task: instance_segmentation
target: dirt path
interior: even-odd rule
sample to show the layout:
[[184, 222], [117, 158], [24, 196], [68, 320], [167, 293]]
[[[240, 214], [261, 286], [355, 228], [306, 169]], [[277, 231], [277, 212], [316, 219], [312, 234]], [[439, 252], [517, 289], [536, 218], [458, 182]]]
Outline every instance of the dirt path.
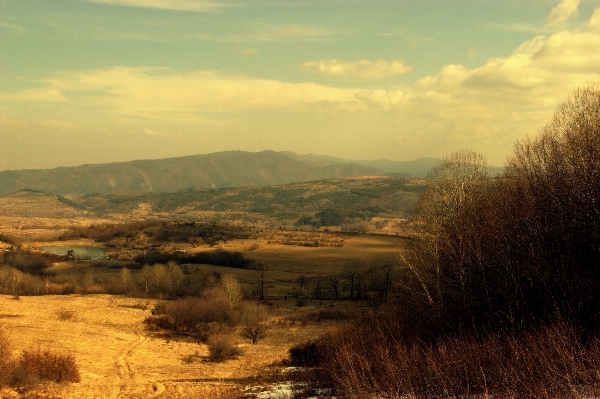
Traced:
[[[270, 328], [268, 336], [258, 345], [250, 345], [234, 334], [244, 354], [237, 359], [216, 364], [207, 361], [209, 348], [192, 338], [154, 336], [145, 330], [144, 319], [149, 315], [152, 303], [146, 300], [101, 294], [84, 296], [72, 295], [29, 297], [24, 296], [16, 300], [6, 295], [0, 295], [0, 323], [6, 329], [15, 357], [26, 348], [47, 348], [60, 353], [69, 354], [75, 358], [81, 374], [81, 382], [72, 384], [51, 384], [40, 387], [41, 397], [58, 397], [68, 399], [95, 399], [99, 398], [120, 399], [145, 399], [152, 398], [169, 399], [210, 398], [214, 399], [234, 397], [249, 380], [259, 379], [270, 366], [286, 357], [290, 345], [315, 338], [326, 328], [323, 324], [307, 326], [274, 324]], [[0, 397], [20, 397], [16, 391], [0, 391]], [[73, 311], [73, 316], [65, 321], [58, 316], [66, 311]]]
[[[120, 391], [113, 396], [114, 399], [121, 398], [141, 397], [144, 398], [160, 398], [166, 389], [162, 383], [152, 380], [145, 380], [137, 374], [130, 360], [132, 356], [135, 356], [135, 350], [148, 339], [144, 335], [139, 335], [137, 339], [123, 349], [123, 351], [115, 358], [115, 364], [120, 380]], [[137, 392], [141, 390], [142, 392]]]

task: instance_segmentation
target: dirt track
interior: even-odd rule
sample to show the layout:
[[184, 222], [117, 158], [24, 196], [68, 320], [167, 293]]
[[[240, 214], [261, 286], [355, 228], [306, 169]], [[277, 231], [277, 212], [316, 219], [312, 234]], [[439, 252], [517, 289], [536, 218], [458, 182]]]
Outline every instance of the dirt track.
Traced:
[[[315, 337], [324, 326], [285, 326], [273, 325], [267, 338], [256, 345], [249, 345], [238, 337], [238, 341], [245, 352], [240, 358], [219, 364], [210, 363], [206, 360], [208, 352], [206, 346], [188, 338], [174, 339], [158, 338], [144, 330], [143, 319], [148, 316], [153, 305], [152, 301], [106, 295], [21, 297], [18, 301], [2, 294], [0, 298], [0, 322], [5, 326], [16, 356], [23, 349], [49, 349], [74, 355], [82, 377], [80, 384], [46, 386], [43, 390], [50, 397], [73, 398], [145, 398], [232, 397], [225, 393], [241, 388], [251, 379], [264, 375], [265, 368], [286, 357], [288, 348], [295, 343]], [[0, 397], [14, 397], [14, 393], [0, 391]], [[72, 312], [72, 317], [62, 321], [59, 315]]]

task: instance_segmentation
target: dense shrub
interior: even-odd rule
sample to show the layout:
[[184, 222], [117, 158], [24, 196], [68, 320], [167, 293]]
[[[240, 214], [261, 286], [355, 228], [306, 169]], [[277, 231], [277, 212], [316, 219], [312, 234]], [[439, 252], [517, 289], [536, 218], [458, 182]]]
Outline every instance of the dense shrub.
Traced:
[[149, 316], [145, 318], [143, 322], [149, 330], [173, 330], [175, 326], [170, 316], [164, 315], [158, 316]]
[[[178, 332], [192, 334], [205, 341], [212, 333], [228, 331], [236, 324], [236, 314], [230, 303], [226, 293], [218, 288], [205, 292], [202, 298], [194, 297], [181, 298], [166, 302], [160, 308], [155, 311], [155, 315], [147, 318], [145, 322], [147, 324], [162, 328], [166, 327]], [[161, 317], [166, 315], [168, 318]]]
[[10, 342], [2, 325], [0, 325], [0, 388], [10, 386], [20, 391], [30, 389], [41, 381], [46, 380], [58, 382], [80, 382], [80, 377], [79, 370], [72, 356], [53, 352], [40, 350], [34, 351], [25, 350], [18, 359], [13, 359]]
[[25, 273], [36, 275], [40, 275], [44, 273], [45, 269], [49, 268], [52, 264], [53, 260], [56, 260], [56, 257], [50, 254], [35, 253], [23, 250], [15, 250], [17, 251], [0, 252], [0, 264], [4, 264]]
[[253, 261], [245, 258], [242, 253], [235, 251], [228, 251], [220, 249], [212, 251], [204, 251], [191, 254], [181, 252], [165, 253], [153, 248], [136, 257], [135, 261], [141, 264], [167, 263], [173, 261], [181, 264], [185, 263], [198, 264], [208, 264], [243, 269], [251, 268]]
[[322, 340], [310, 341], [296, 345], [289, 349], [289, 358], [291, 366], [300, 367], [314, 367], [321, 366], [325, 360], [327, 348], [322, 338]]
[[8, 244], [17, 245], [18, 243], [18, 241], [14, 238], [2, 233], [0, 233], [0, 242], [3, 242]]
[[600, 385], [598, 374], [600, 318], [600, 84], [574, 91], [538, 137], [519, 142], [502, 176], [491, 178], [482, 156], [470, 151], [460, 151], [443, 160], [430, 175], [427, 189], [420, 201], [414, 220], [417, 235], [401, 253], [403, 271], [396, 278], [393, 302], [377, 317], [357, 323], [329, 337], [322, 366], [348, 395], [360, 397], [507, 397], [543, 398], [595, 396]]
[[49, 380], [57, 382], [80, 382], [80, 377], [79, 370], [72, 355], [65, 355], [48, 351], [43, 351], [38, 349], [37, 351], [30, 351], [24, 350], [18, 362], [21, 369], [44, 380]]
[[469, 336], [441, 338], [435, 342], [397, 340], [395, 333], [384, 324], [365, 323], [339, 330], [329, 336], [324, 350], [319, 351], [318, 346], [307, 345], [292, 358], [299, 364], [312, 364], [308, 362], [302, 363], [303, 355], [310, 360], [314, 353], [324, 355], [319, 360], [320, 372], [325, 380], [332, 378], [338, 388], [350, 397], [423, 398], [493, 397], [498, 398], [531, 398], [594, 397], [600, 392], [600, 378], [596, 371], [600, 362], [600, 341], [596, 340], [588, 345], [583, 344], [578, 333], [569, 326], [561, 323], [525, 332], [513, 333], [489, 334], [480, 338]]
[[212, 362], [222, 362], [230, 359], [234, 359], [241, 355], [241, 350], [237, 346], [231, 336], [220, 334], [209, 336], [207, 343], [209, 351], [209, 360]]
[[430, 175], [428, 187], [417, 208], [414, 221], [419, 236], [402, 252], [404, 272], [400, 274], [398, 299], [400, 303], [398, 317], [407, 321], [403, 333], [433, 340], [438, 335], [518, 329], [551, 324], [557, 319], [567, 319], [589, 334], [594, 334], [600, 324], [600, 157], [600, 86], [595, 85], [577, 91], [561, 106], [552, 120], [536, 139], [528, 139], [518, 143], [503, 175], [497, 178], [489, 178], [485, 162], [481, 156], [470, 151], [460, 151], [443, 160]]

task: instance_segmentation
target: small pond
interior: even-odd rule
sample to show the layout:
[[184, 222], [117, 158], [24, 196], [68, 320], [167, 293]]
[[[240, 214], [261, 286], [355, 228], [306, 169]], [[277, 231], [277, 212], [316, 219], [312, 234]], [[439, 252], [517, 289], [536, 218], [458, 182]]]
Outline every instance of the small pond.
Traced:
[[84, 259], [99, 260], [105, 258], [105, 251], [101, 248], [90, 246], [72, 246], [68, 247], [45, 247], [41, 249], [46, 252], [56, 253], [62, 255], [67, 255], [69, 250], [73, 250], [75, 258]]

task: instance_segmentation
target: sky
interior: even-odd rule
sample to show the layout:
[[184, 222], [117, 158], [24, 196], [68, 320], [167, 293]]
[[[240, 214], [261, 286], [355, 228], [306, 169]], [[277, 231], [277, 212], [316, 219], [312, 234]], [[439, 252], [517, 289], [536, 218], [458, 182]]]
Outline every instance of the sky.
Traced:
[[256, 151], [269, 150], [319, 154], [351, 159], [386, 159], [403, 161], [426, 157], [442, 157], [462, 148], [483, 153], [489, 164], [501, 166], [513, 150], [516, 141], [537, 134], [576, 87], [600, 81], [600, 0], [137, 0], [0, 0], [0, 170], [33, 169], [144, 159], [153, 159], [233, 150]]

